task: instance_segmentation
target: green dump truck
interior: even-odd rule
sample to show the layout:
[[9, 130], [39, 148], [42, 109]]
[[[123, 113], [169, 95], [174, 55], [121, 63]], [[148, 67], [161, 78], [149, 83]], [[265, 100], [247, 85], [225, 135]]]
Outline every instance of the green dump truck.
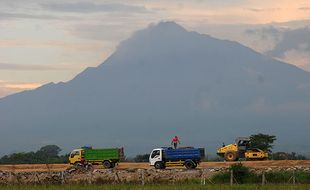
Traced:
[[102, 164], [105, 168], [114, 168], [116, 163], [124, 159], [124, 152], [123, 148], [113, 148], [95, 149], [88, 147], [83, 147], [85, 148], [77, 149], [73, 150], [70, 154], [69, 159], [70, 164], [77, 165], [82, 165], [84, 166], [89, 164], [96, 165]]

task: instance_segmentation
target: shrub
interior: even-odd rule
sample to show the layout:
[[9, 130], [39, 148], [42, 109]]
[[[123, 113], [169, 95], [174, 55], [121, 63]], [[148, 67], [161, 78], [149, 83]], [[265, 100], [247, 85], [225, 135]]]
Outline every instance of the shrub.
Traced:
[[137, 156], [133, 158], [134, 162], [148, 162], [149, 160], [149, 154], [140, 154], [142, 155], [137, 155]]
[[295, 171], [295, 173], [292, 172], [294, 171], [278, 171], [274, 172], [268, 172], [265, 174], [266, 178], [269, 183], [292, 183], [293, 178], [292, 180], [293, 175], [295, 175], [295, 179], [296, 183], [301, 183], [305, 184], [306, 183], [310, 183], [310, 172], [300, 171]]
[[[234, 177], [234, 183], [240, 183], [238, 184], [245, 183], [261, 183], [262, 181], [262, 174], [254, 173], [256, 172], [251, 172], [248, 167], [243, 166], [240, 164], [236, 165], [232, 165], [229, 169], [228, 171], [218, 173], [212, 176], [211, 179], [214, 183], [229, 183], [230, 181], [230, 172], [233, 171]], [[268, 184], [269, 183], [273, 183], [277, 184], [282, 183], [293, 183], [293, 176], [295, 176], [295, 181], [296, 183], [305, 184], [310, 184], [310, 172], [302, 171], [273, 171], [269, 172], [265, 172], [265, 178]]]
[[233, 173], [234, 179], [235, 179], [237, 183], [243, 183], [245, 182], [247, 177], [249, 176], [250, 172], [249, 173], [249, 168], [242, 165], [242, 163], [237, 163], [239, 164], [234, 164], [230, 166], [229, 171], [232, 171]]
[[250, 172], [249, 168], [242, 165], [242, 163], [237, 163], [239, 164], [234, 164], [230, 166], [229, 170], [225, 172], [221, 172], [216, 174], [212, 176], [211, 180], [215, 183], [229, 183], [230, 181], [230, 173], [232, 170], [234, 178], [234, 182], [236, 182], [240, 184], [243, 183], [249, 183], [258, 181], [258, 178], [256, 174], [252, 172]]

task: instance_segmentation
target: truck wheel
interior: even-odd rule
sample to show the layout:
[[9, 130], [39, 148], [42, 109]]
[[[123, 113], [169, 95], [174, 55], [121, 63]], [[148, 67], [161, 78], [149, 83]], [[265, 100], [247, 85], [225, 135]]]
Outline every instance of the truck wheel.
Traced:
[[108, 169], [109, 167], [110, 169], [112, 165], [110, 161], [107, 160], [103, 162], [103, 164], [104, 168]]
[[93, 170], [93, 168], [92, 164], [89, 163], [85, 165], [85, 169], [88, 170]]
[[154, 167], [157, 169], [164, 169], [165, 168], [163, 163], [161, 162], [155, 162]]
[[162, 166], [161, 169], [165, 169], [166, 167], [166, 166], [164, 162], [162, 162]]
[[185, 164], [184, 164], [187, 169], [194, 169], [196, 167], [195, 163], [191, 160], [185, 161]]
[[75, 162], [74, 165], [76, 167], [83, 165], [79, 162]]
[[228, 161], [236, 161], [237, 160], [237, 156], [236, 152], [226, 152], [224, 156], [225, 160]]

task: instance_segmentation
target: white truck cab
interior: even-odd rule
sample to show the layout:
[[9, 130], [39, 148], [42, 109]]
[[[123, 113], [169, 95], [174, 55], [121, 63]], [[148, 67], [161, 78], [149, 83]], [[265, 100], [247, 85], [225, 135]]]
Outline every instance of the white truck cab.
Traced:
[[157, 149], [153, 149], [149, 157], [149, 161], [151, 166], [154, 166], [156, 162], [162, 162], [163, 160], [163, 149], [161, 148], [155, 148]]

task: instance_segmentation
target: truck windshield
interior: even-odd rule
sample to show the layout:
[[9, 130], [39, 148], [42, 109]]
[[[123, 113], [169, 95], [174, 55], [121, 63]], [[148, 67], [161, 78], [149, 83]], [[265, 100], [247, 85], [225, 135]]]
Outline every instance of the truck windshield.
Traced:
[[78, 151], [75, 151], [71, 152], [71, 157], [72, 159], [75, 155], [79, 155], [80, 152]]
[[160, 150], [154, 150], [151, 155], [151, 158], [155, 158], [153, 157], [158, 156], [160, 155]]

